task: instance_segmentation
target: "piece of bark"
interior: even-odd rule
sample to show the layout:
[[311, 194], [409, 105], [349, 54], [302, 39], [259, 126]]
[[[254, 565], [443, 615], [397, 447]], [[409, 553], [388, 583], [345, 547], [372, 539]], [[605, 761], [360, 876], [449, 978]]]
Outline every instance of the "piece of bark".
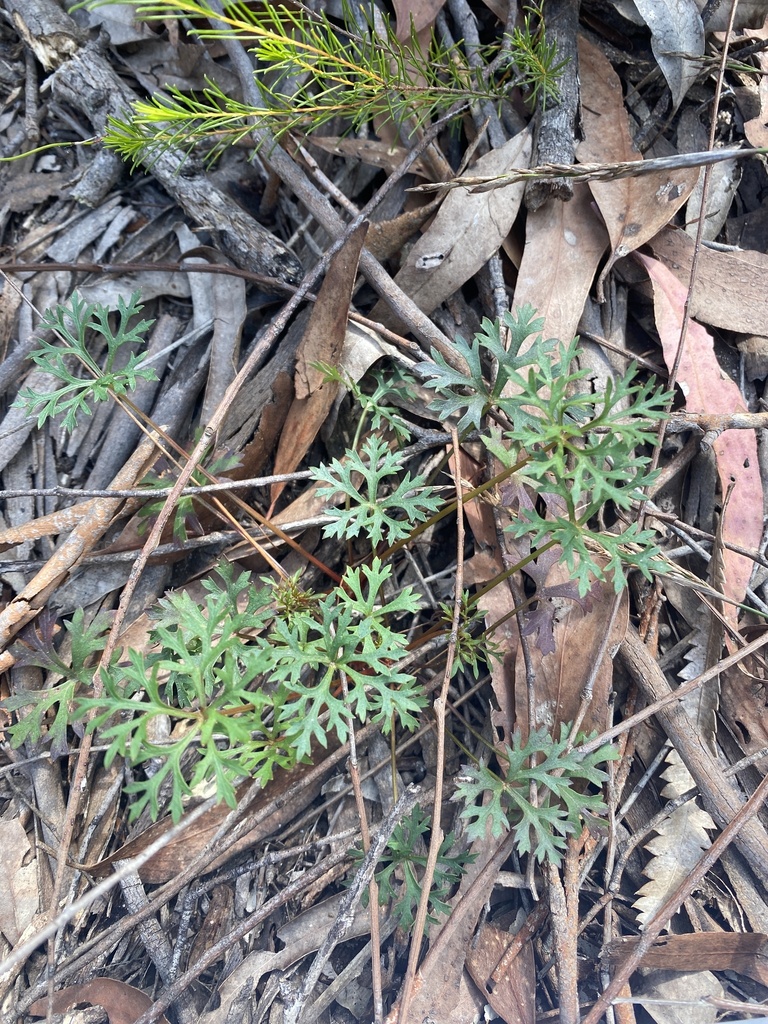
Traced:
[[52, 0], [5, 0], [5, 6], [19, 34], [46, 70], [53, 69], [76, 53], [86, 39], [73, 20]]
[[[735, 971], [750, 977], [764, 985], [767, 979], [766, 966], [768, 947], [768, 935], [762, 934], [719, 931], [688, 934], [671, 934], [660, 937], [642, 959], [641, 966], [647, 969], [682, 971]], [[621, 963], [636, 946], [639, 939], [633, 936], [625, 936], [608, 943], [601, 952], [601, 961], [613, 967]]]
[[[286, 246], [213, 185], [205, 174], [183, 150], [171, 146], [159, 152], [152, 150], [141, 157], [141, 162], [195, 223], [209, 230], [223, 251], [239, 266], [252, 271], [296, 283], [302, 275], [301, 262]], [[138, 98], [116, 74], [94, 46], [89, 45], [59, 67], [52, 77], [52, 91], [57, 100], [76, 108], [86, 115], [97, 132], [104, 133], [109, 117], [124, 119]]]
[[[540, 116], [536, 133], [533, 164], [572, 164], [574, 159], [579, 102], [579, 65], [576, 45], [580, 5], [579, 0], [546, 0], [546, 43], [555, 45], [557, 62], [566, 61], [557, 81], [558, 100], [547, 102]], [[573, 184], [569, 179], [562, 177], [556, 179], [533, 181], [526, 187], [525, 204], [529, 211], [536, 211], [551, 197], [565, 202], [573, 196]]]

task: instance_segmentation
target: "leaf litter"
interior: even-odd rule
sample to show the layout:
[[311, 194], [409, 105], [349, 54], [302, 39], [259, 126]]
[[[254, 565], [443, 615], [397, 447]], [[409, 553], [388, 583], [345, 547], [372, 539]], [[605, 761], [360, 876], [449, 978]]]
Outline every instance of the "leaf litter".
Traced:
[[[46, 391], [50, 382], [28, 363], [42, 311], [80, 295], [111, 307], [139, 288], [153, 327], [149, 347], [160, 380], [131, 397], [173, 441], [154, 486], [169, 485], [242, 365], [254, 353], [255, 373], [230, 405], [195, 487], [228, 484], [227, 494], [199, 494], [159, 539], [128, 612], [119, 656], [152, 650], [152, 608], [171, 589], [203, 604], [201, 585], [222, 559], [326, 594], [345, 567], [366, 557], [359, 544], [327, 532], [329, 497], [305, 471], [343, 457], [361, 423], [356, 407], [394, 382], [392, 418], [381, 417], [375, 396], [360, 447], [375, 435], [395, 451], [397, 415], [411, 423], [408, 469], [448, 492], [457, 477], [468, 500], [465, 581], [499, 653], [451, 680], [448, 743], [441, 753], [427, 708], [415, 733], [394, 733], [400, 785], [418, 781], [426, 808], [439, 771], [450, 795], [472, 757], [503, 772], [505, 745], [545, 724], [553, 734], [579, 716], [586, 732], [613, 730], [623, 758], [610, 764], [609, 810], [569, 836], [562, 864], [538, 866], [505, 836], [470, 842], [456, 803], [445, 805], [441, 828], [475, 856], [437, 923], [428, 926], [424, 957], [410, 980], [406, 965], [412, 943], [383, 908], [375, 931], [364, 908], [342, 930], [339, 892], [356, 871], [348, 854], [361, 828], [346, 764], [357, 757], [368, 814], [375, 823], [387, 815], [379, 793], [394, 784], [388, 764], [372, 760], [374, 722], [357, 729], [356, 752], [335, 741], [258, 789], [245, 780], [231, 807], [209, 807], [187, 832], [167, 818], [129, 822], [124, 783], [153, 767], [104, 762], [98, 734], [88, 765], [76, 765], [84, 727], [3, 747], [1, 824], [11, 853], [2, 876], [3, 1012], [37, 1016], [82, 1004], [103, 1007], [110, 1020], [271, 1018], [297, 1011], [284, 972], [294, 969], [299, 989], [316, 952], [331, 940], [330, 961], [304, 1018], [474, 1021], [488, 1004], [506, 1021], [596, 1019], [609, 978], [646, 1009], [615, 1005], [623, 1019], [673, 1020], [658, 998], [738, 1011], [766, 999], [762, 962], [768, 922], [758, 817], [689, 894], [647, 956], [644, 975], [620, 973], [648, 924], [763, 778], [768, 716], [765, 691], [764, 427], [707, 432], [713, 462], [691, 453], [715, 417], [762, 411], [766, 343], [764, 163], [744, 158], [719, 204], [711, 247], [694, 247], [697, 167], [575, 183], [572, 200], [525, 211], [523, 182], [483, 191], [461, 186], [427, 204], [409, 189], [451, 172], [489, 178], [537, 166], [536, 135], [543, 114], [512, 89], [493, 112], [477, 103], [422, 147], [403, 178], [398, 165], [423, 134], [374, 121], [352, 135], [341, 118], [326, 137], [285, 136], [279, 150], [208, 164], [206, 151], [156, 153], [130, 180], [117, 154], [87, 143], [132, 101], [168, 84], [192, 95], [211, 81], [239, 100], [243, 74], [220, 40], [200, 38], [177, 20], [147, 23], [128, 4], [67, 15], [50, 0], [4, 0], [1, 119], [0, 211], [4, 232], [0, 377], [7, 400], [0, 425], [3, 508], [3, 728], [13, 725], [24, 692], [50, 693], [63, 677], [23, 651], [68, 651], [73, 612], [112, 614], [147, 533], [137, 515], [135, 408], [110, 404], [70, 431], [57, 418], [42, 426], [12, 403], [22, 387]], [[556, 551], [536, 551], [507, 532], [522, 510], [559, 505], [516, 475], [482, 490], [501, 468], [470, 433], [457, 453], [412, 368], [430, 356], [426, 336], [447, 361], [491, 319], [528, 302], [545, 318], [544, 336], [610, 341], [610, 371], [583, 364], [595, 390], [639, 357], [676, 372], [675, 412], [690, 414], [690, 442], [668, 433], [657, 452], [662, 476], [645, 511], [676, 571], [654, 585], [633, 573], [619, 604], [606, 582], [581, 597]], [[578, 42], [580, 80], [579, 165], [636, 164], [688, 152], [691, 120], [708, 129], [717, 70], [706, 54], [731, 53], [715, 149], [764, 143], [766, 4], [741, 5], [732, 35], [691, 0], [657, 3], [586, 5]], [[396, 586], [419, 594], [408, 632], [424, 693], [439, 687], [441, 606], [451, 601], [458, 563], [455, 516], [428, 522], [412, 544], [395, 552]], [[401, 41], [435, 27], [442, 38], [469, 39], [468, 18], [486, 43], [523, 22], [505, 3], [401, 1], [388, 11]], [[299, 281], [336, 242], [326, 196], [351, 220], [373, 197], [369, 221], [329, 264], [316, 299], [262, 355], [260, 342]], [[683, 709], [643, 708], [701, 672], [718, 674], [723, 691], [716, 736]], [[108, 900], [88, 895], [138, 854], [138, 904], [125, 886]], [[51, 957], [35, 938], [51, 915], [80, 900]], [[100, 24], [108, 39], [102, 52], [88, 51], [87, 33]], [[617, 509], [605, 506], [600, 528], [615, 528]], [[57, 990], [50, 1008], [45, 1000], [47, 970]], [[703, 659], [706, 635], [715, 638], [714, 661]], [[707, 567], [720, 543], [722, 575]], [[524, 556], [533, 560], [507, 579], [506, 571]], [[663, 967], [681, 969], [673, 990]], [[634, 670], [642, 643], [646, 678]]]

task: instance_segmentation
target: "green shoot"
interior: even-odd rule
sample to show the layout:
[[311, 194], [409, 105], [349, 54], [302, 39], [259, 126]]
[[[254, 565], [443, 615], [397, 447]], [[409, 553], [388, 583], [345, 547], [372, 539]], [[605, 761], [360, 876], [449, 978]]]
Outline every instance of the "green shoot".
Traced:
[[[374, 876], [379, 888], [379, 901], [381, 905], [391, 904], [391, 912], [400, 928], [407, 932], [413, 927], [416, 909], [421, 895], [421, 875], [426, 865], [426, 854], [416, 852], [420, 843], [423, 847], [430, 826], [429, 819], [424, 810], [418, 804], [408, 817], [396, 826]], [[437, 915], [446, 915], [450, 909], [445, 901], [461, 880], [465, 867], [476, 859], [475, 855], [467, 853], [451, 854], [455, 841], [454, 833], [448, 833], [440, 846], [430, 896], [430, 913], [427, 919], [428, 924], [437, 924]], [[356, 847], [352, 853], [357, 864], [363, 860], [363, 851]], [[367, 891], [363, 897], [363, 906], [367, 905], [368, 897]]]
[[425, 479], [419, 475], [413, 479], [408, 471], [391, 493], [382, 493], [382, 480], [400, 474], [401, 459], [381, 438], [371, 435], [363, 444], [361, 452], [348, 451], [343, 463], [335, 458], [329, 466], [318, 467], [313, 473], [315, 480], [327, 482], [328, 486], [319, 489], [318, 495], [332, 498], [340, 493], [352, 499], [349, 508], [330, 508], [326, 514], [331, 521], [324, 529], [325, 535], [349, 539], [363, 535], [369, 539], [374, 549], [383, 541], [389, 545], [408, 536], [414, 524], [425, 521], [439, 508], [442, 503], [434, 488], [426, 485]]
[[443, 47], [433, 36], [425, 49], [414, 34], [406, 41], [399, 40], [387, 18], [382, 15], [374, 22], [361, 8], [357, 19], [350, 6], [344, 9], [344, 27], [333, 22], [326, 13], [315, 13], [303, 6], [227, 4], [223, 18], [203, 0], [133, 0], [140, 15], [148, 19], [189, 18], [218, 21], [222, 28], [195, 28], [201, 38], [237, 37], [258, 57], [255, 74], [262, 102], [256, 106], [233, 99], [212, 81], [194, 97], [175, 87], [136, 104], [130, 117], [111, 120], [104, 144], [136, 163], [154, 149], [203, 143], [215, 151], [248, 137], [255, 120], [279, 138], [288, 131], [312, 132], [338, 118], [354, 131], [378, 118], [388, 120], [410, 133], [437, 117], [483, 99], [498, 103], [514, 88], [520, 88], [533, 103], [555, 97], [562, 63], [557, 64], [553, 47], [545, 42], [540, 8], [529, 7], [522, 26], [483, 54], [488, 63], [497, 59], [504, 72], [497, 77], [471, 67], [460, 46]]

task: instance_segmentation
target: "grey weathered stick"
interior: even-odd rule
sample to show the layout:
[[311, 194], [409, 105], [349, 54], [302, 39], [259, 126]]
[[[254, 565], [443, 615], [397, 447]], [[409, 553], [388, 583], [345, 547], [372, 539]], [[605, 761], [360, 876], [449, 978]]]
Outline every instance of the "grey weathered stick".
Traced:
[[415, 806], [421, 788], [411, 785], [402, 794], [373, 837], [370, 848], [340, 904], [337, 916], [303, 980], [301, 987], [294, 1000], [286, 1004], [284, 1010], [284, 1024], [298, 1024], [305, 1007], [335, 946], [345, 938], [354, 918], [354, 909], [363, 893], [368, 887], [378, 862], [396, 825]]
[[425, 184], [408, 189], [413, 192], [430, 192], [466, 186], [478, 193], [532, 179], [555, 179], [562, 176], [577, 181], [604, 181], [663, 172], [684, 168], [704, 166], [732, 159], [744, 159], [765, 155], [767, 149], [735, 148], [684, 154], [660, 158], [604, 164], [587, 163], [574, 165], [560, 164], [545, 164], [527, 169], [516, 169], [505, 174], [490, 178], [465, 175], [449, 181]]
[[[171, 968], [173, 956], [173, 951], [168, 936], [153, 913], [138, 924], [139, 935], [146, 951], [154, 964], [163, 983], [167, 985], [173, 981]], [[115, 870], [127, 869], [129, 873], [119, 881], [126, 909], [132, 914], [150, 905], [138, 872], [129, 860], [115, 862]], [[179, 996], [174, 1007], [179, 1024], [193, 1024], [199, 1018], [190, 992], [186, 991]]]
[[[196, 224], [209, 230], [220, 247], [237, 265], [257, 272], [298, 282], [302, 272], [300, 261], [285, 245], [212, 184], [202, 168], [180, 148], [170, 146], [160, 151], [153, 149], [140, 159], [146, 168], [178, 203]], [[59, 67], [52, 77], [53, 94], [57, 99], [83, 111], [97, 131], [103, 133], [110, 117], [126, 120], [130, 116], [132, 105], [140, 99], [115, 73], [102, 55], [89, 46]]]

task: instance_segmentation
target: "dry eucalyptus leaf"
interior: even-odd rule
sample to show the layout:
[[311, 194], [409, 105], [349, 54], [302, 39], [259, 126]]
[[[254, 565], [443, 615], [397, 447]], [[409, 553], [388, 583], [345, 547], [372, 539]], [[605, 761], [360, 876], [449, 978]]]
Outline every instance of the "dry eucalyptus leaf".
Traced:
[[[703, 247], [699, 254], [696, 285], [691, 302], [691, 315], [699, 322], [724, 329], [762, 336], [768, 335], [768, 292], [764, 286], [768, 272], [768, 254], [752, 251], [722, 252]], [[652, 238], [649, 243], [655, 257], [663, 263], [684, 286], [689, 283], [694, 243], [683, 231], [675, 228], [665, 228]]]
[[626, 0], [622, 5], [622, 13], [637, 22], [630, 8], [636, 9], [641, 21], [651, 30], [651, 45], [655, 57], [672, 93], [673, 109], [677, 109], [696, 78], [699, 70], [699, 64], [693, 59], [704, 54], [704, 26], [695, 0], [633, 0]]
[[[591, 181], [588, 185], [604, 219], [610, 238], [613, 251], [598, 280], [597, 300], [602, 301], [604, 281], [616, 261], [637, 249], [667, 224], [689, 196], [698, 179], [698, 168], [691, 168], [606, 181]], [[610, 63], [597, 47], [585, 39], [579, 38], [579, 49], [584, 139], [577, 148], [577, 158], [582, 163], [640, 162], [642, 158], [633, 145], [630, 135], [621, 82]]]
[[[463, 186], [452, 190], [445, 199], [433, 222], [413, 248], [395, 281], [425, 313], [429, 313], [471, 279], [497, 250], [511, 229], [522, 201], [524, 185], [519, 183], [503, 189], [475, 195]], [[531, 133], [526, 130], [479, 159], [472, 169], [472, 174], [492, 176], [505, 173], [515, 167], [528, 167], [531, 151]], [[391, 324], [384, 305], [380, 301], [371, 314], [372, 319]]]
[[[108, 1012], [110, 1024], [132, 1024], [153, 1006], [153, 1000], [144, 992], [124, 982], [108, 978], [100, 977], [84, 984], [70, 986], [55, 992], [50, 1002], [47, 997], [35, 1001], [29, 1008], [29, 1013], [34, 1016], [44, 1016], [50, 1011], [54, 1013], [62, 1013], [71, 1007], [83, 1003], [101, 1006]], [[156, 1020], [161, 1024], [168, 1024], [167, 1018], [161, 1014]]]
[[[365, 222], [352, 234], [343, 247], [333, 258], [311, 313], [307, 329], [297, 352], [294, 383], [295, 397], [286, 417], [275, 458], [274, 474], [292, 473], [309, 449], [334, 403], [339, 386], [336, 382], [327, 380], [315, 364], [322, 362], [333, 367], [338, 367], [346, 333], [348, 311], [357, 271], [358, 261], [368, 226]], [[285, 483], [276, 483], [271, 488], [272, 509], [285, 487]]]

